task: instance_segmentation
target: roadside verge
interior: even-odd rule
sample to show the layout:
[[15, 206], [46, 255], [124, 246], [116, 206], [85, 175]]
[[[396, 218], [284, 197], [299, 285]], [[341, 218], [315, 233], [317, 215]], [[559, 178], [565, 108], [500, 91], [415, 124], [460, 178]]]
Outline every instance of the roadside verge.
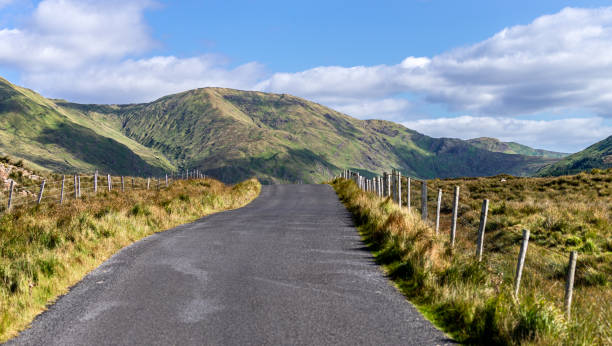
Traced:
[[53, 204], [44, 204], [31, 208], [17, 210], [0, 218], [0, 342], [13, 337], [59, 296], [65, 293], [89, 272], [122, 248], [149, 235], [187, 223], [217, 212], [239, 208], [249, 203], [259, 195], [262, 185], [254, 178], [232, 186], [228, 186], [214, 179], [194, 179], [174, 182], [168, 189], [156, 190], [140, 190], [127, 193], [105, 192], [95, 196], [69, 201], [61, 205]]

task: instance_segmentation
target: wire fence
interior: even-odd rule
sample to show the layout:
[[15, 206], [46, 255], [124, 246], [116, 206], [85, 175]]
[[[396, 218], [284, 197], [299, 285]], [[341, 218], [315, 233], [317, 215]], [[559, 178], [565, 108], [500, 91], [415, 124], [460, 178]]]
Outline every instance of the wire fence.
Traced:
[[38, 183], [22, 184], [12, 179], [8, 179], [8, 187], [0, 192], [0, 212], [5, 213], [20, 208], [32, 206], [43, 203], [56, 203], [61, 204], [70, 199], [79, 199], [85, 196], [94, 196], [105, 191], [109, 192], [114, 191], [124, 192], [138, 190], [159, 190], [167, 188], [175, 181], [202, 178], [207, 178], [200, 170], [188, 170], [179, 174], [167, 174], [163, 176], [149, 177], [125, 176], [113, 176], [109, 174], [98, 174], [98, 172], [89, 175], [85, 174], [64, 175], [60, 178], [50, 179], [38, 178]]
[[[458, 214], [479, 212], [459, 203], [461, 194], [460, 187], [455, 185], [452, 190], [434, 182], [408, 176], [402, 176], [400, 172], [394, 170], [390, 173], [385, 172], [382, 176], [368, 178], [349, 170], [344, 170], [336, 177], [353, 180], [360, 189], [383, 198], [389, 198], [399, 205], [420, 213], [421, 219], [433, 225], [436, 236], [444, 229], [449, 230], [449, 245], [452, 249], [459, 240], [475, 245], [474, 259], [482, 262], [489, 205], [489, 199], [483, 199], [477, 231], [472, 223], [462, 224], [458, 218]], [[550, 255], [558, 264], [567, 261], [564, 290], [564, 307], [566, 315], [570, 318], [573, 291], [576, 274], [577, 252], [564, 253], [548, 247], [529, 243], [530, 231], [526, 229], [522, 232], [504, 227], [503, 231], [514, 235], [521, 244], [514, 274], [514, 295], [518, 298], [521, 282], [523, 269], [526, 262], [534, 267], [539, 265], [532, 260], [525, 260], [529, 245], [536, 251], [542, 251]], [[584, 271], [598, 272], [598, 270], [583, 262], [580, 267]], [[489, 270], [496, 271], [492, 266], [488, 266]], [[546, 287], [545, 290], [551, 290], [555, 287]], [[502, 274], [500, 268], [496, 274]], [[606, 277], [606, 273], [598, 273]]]

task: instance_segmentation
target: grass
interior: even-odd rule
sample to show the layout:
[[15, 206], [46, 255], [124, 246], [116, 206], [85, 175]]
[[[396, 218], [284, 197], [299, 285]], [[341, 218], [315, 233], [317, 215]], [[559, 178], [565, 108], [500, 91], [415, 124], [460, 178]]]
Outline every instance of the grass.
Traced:
[[168, 189], [135, 190], [122, 193], [117, 189], [110, 192], [100, 192], [97, 196], [86, 195], [81, 199], [69, 199], [62, 205], [52, 202], [29, 208], [18, 208], [0, 217], [0, 341], [6, 341], [28, 325], [36, 315], [43, 311], [47, 305], [66, 292], [85, 275], [123, 247], [151, 234], [193, 221], [205, 215], [228, 209], [238, 208], [252, 201], [259, 193], [261, 186], [257, 180], [251, 179], [230, 187], [214, 179], [175, 181]]
[[[431, 190], [428, 199], [430, 220], [423, 222], [420, 218], [420, 208], [414, 207], [415, 202], [420, 203], [420, 185], [412, 188], [413, 209], [401, 208], [389, 200], [360, 191], [353, 182], [339, 179], [332, 183], [341, 199], [352, 213], [366, 242], [370, 245], [377, 259], [401, 291], [433, 322], [461, 342], [471, 344], [603, 345], [612, 343], [612, 251], [610, 244], [612, 170], [596, 171], [575, 176], [554, 178], [528, 178], [500, 177], [428, 181]], [[563, 297], [569, 250], [579, 251], [572, 315], [568, 321], [563, 314]], [[515, 299], [511, 293], [522, 227], [532, 231], [519, 297]], [[485, 237], [485, 252], [482, 263], [475, 261], [476, 239], [482, 198], [490, 199], [489, 220]], [[450, 192], [455, 185], [461, 186], [457, 241], [453, 250], [449, 246], [449, 228], [452, 196]], [[435, 216], [434, 193], [438, 187], [445, 191], [442, 205], [441, 230], [437, 236], [431, 222]]]

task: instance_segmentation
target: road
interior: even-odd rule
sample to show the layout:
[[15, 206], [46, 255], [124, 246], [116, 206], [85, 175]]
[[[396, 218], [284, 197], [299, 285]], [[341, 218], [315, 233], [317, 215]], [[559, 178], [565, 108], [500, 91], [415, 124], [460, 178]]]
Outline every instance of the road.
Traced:
[[452, 343], [444, 334], [436, 329], [392, 286], [361, 241], [348, 212], [329, 185], [273, 185], [263, 187], [261, 195], [246, 207], [205, 217], [197, 221], [146, 238], [122, 250], [88, 275], [35, 320], [30, 328], [8, 343], [18, 345], [365, 345], [432, 345]]

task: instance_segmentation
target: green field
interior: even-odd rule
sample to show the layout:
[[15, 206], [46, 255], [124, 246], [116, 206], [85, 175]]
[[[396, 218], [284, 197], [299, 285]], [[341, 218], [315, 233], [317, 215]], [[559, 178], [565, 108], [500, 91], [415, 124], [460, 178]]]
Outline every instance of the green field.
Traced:
[[[402, 292], [431, 319], [461, 342], [483, 344], [605, 345], [612, 343], [612, 170], [595, 170], [591, 173], [552, 178], [520, 178], [505, 176], [428, 181], [428, 202], [429, 218], [427, 223], [420, 222], [420, 183], [412, 187], [412, 212], [399, 211], [395, 203], [359, 191], [353, 183], [342, 179], [333, 182], [336, 191], [355, 217], [364, 238], [371, 246], [379, 263], [383, 265]], [[569, 253], [572, 249], [579, 252], [571, 319], [567, 320], [563, 312], [564, 287]], [[511, 294], [522, 229], [530, 229], [531, 235], [519, 299], [515, 300]], [[475, 260], [476, 242], [482, 201], [486, 198], [491, 200], [484, 244], [484, 258], [481, 264]], [[452, 203], [452, 192], [455, 186], [460, 186], [457, 241], [453, 250], [448, 246]], [[436, 235], [433, 228], [437, 188], [443, 189], [440, 233]]]

